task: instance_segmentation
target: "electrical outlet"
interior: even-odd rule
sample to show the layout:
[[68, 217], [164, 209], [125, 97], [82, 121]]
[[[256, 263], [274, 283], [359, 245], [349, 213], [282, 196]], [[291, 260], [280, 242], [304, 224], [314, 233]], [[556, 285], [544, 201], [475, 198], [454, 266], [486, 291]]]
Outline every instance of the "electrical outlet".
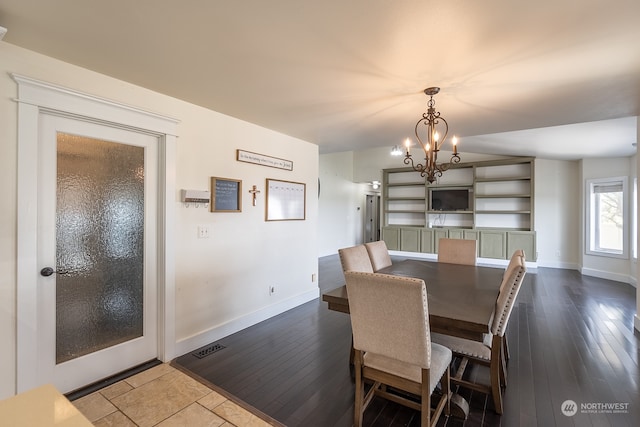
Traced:
[[201, 225], [197, 227], [198, 234], [198, 238], [201, 239], [206, 239], [210, 237], [210, 230], [209, 226], [205, 225]]

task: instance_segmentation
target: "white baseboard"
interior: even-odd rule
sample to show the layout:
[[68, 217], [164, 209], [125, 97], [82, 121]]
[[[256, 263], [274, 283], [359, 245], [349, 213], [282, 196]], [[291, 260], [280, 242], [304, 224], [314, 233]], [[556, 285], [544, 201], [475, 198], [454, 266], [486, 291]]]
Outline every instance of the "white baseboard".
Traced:
[[579, 271], [584, 275], [606, 279], [626, 283], [631, 284], [635, 280], [629, 275], [615, 273], [599, 270], [587, 268], [583, 268]]
[[566, 262], [562, 261], [546, 260], [538, 260], [538, 266], [541, 267], [561, 269], [567, 269], [580, 271], [580, 265], [577, 263]]
[[197, 333], [177, 341], [175, 347], [176, 356], [182, 355], [221, 339], [232, 334], [282, 313], [319, 297], [320, 293], [319, 288], [311, 291], [295, 296], [246, 315], [223, 324]]

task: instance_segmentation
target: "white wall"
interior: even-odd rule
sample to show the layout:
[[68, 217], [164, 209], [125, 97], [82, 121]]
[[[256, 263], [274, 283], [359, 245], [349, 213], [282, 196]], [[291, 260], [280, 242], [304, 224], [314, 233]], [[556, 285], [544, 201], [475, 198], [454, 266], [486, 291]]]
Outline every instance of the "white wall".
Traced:
[[[639, 266], [636, 259], [636, 264], [634, 269], [635, 273], [636, 283], [636, 308], [637, 306], [636, 314], [634, 318], [634, 325], [636, 330], [640, 331], [640, 290], [639, 292], [640, 287], [638, 284], [638, 278], [640, 278], [640, 264]], [[635, 160], [635, 176], [638, 177], [638, 171], [640, 171], [640, 157], [636, 153]], [[638, 245], [639, 253], [640, 251], [640, 221], [638, 221], [639, 225], [639, 228], [635, 237]], [[640, 143], [640, 124], [638, 122], [636, 143]], [[637, 202], [637, 214], [640, 215], [640, 195]]]
[[[629, 267], [630, 281], [636, 288], [638, 287], [637, 278], [637, 266], [638, 262], [637, 258], [634, 258], [632, 252], [630, 252]], [[637, 153], [629, 159], [630, 169], [630, 175], [629, 179], [630, 191], [633, 191], [633, 185], [634, 179], [637, 179], [638, 175], [637, 173], [638, 169], [637, 165], [638, 159]], [[633, 242], [637, 240], [639, 235], [637, 229], [633, 235], [634, 231], [632, 225], [629, 229], [631, 234], [630, 235], [630, 251], [632, 251], [631, 247]], [[629, 201], [631, 214], [636, 213], [636, 222], [638, 210], [633, 208], [633, 199], [631, 196]]]
[[541, 159], [535, 159], [535, 180], [534, 184], [535, 198], [535, 216], [534, 221], [537, 241], [538, 265], [544, 267], [579, 269], [580, 263], [580, 253], [578, 244], [580, 227], [581, 201], [579, 191], [580, 186], [579, 177], [579, 161], [568, 161]]
[[363, 239], [363, 219], [365, 195], [368, 185], [355, 183], [353, 177], [353, 152], [320, 155], [319, 169], [320, 183], [321, 188], [319, 202], [318, 256], [325, 256], [337, 253], [338, 249], [362, 243]]
[[[17, 73], [179, 119], [175, 185], [177, 189], [208, 189], [210, 177], [217, 176], [243, 180], [242, 213], [211, 213], [206, 209], [184, 208], [176, 192], [174, 203], [176, 223], [168, 225], [175, 231], [176, 275], [176, 292], [175, 345], [177, 356], [319, 295], [317, 284], [312, 282], [312, 274], [317, 274], [318, 220], [317, 179], [318, 175], [318, 149], [315, 145], [84, 69], [0, 41], [0, 147], [0, 193], [4, 201], [0, 206], [0, 299], [0, 399], [14, 394], [16, 369], [16, 237], [17, 115], [17, 86], [8, 73]], [[266, 177], [306, 183], [306, 221], [264, 222]], [[294, 171], [288, 171], [237, 162], [234, 155], [237, 148], [294, 161]], [[197, 225], [211, 226], [211, 239], [197, 239]], [[253, 184], [259, 186], [258, 205], [253, 208], [248, 191]], [[276, 293], [270, 297], [267, 286], [276, 286]]]

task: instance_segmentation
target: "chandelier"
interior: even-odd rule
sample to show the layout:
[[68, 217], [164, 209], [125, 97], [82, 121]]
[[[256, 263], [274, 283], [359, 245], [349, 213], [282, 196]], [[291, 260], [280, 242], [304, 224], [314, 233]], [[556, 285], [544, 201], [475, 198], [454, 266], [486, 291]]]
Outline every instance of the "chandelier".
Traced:
[[406, 151], [404, 160], [404, 164], [411, 165], [414, 170], [420, 172], [421, 176], [426, 178], [429, 183], [433, 183], [438, 178], [452, 165], [460, 162], [460, 157], [457, 151], [457, 138], [453, 136], [452, 141], [453, 149], [453, 153], [449, 162], [438, 164], [437, 159], [438, 153], [448, 134], [448, 124], [446, 120], [440, 116], [440, 112], [435, 112], [435, 103], [433, 96], [440, 92], [440, 88], [436, 87], [431, 87], [424, 90], [424, 93], [430, 97], [427, 103], [427, 112], [423, 114], [421, 119], [416, 123], [415, 130], [415, 135], [421, 148], [424, 152], [424, 163], [414, 163], [414, 159], [410, 153], [411, 140], [408, 137], [405, 142]]

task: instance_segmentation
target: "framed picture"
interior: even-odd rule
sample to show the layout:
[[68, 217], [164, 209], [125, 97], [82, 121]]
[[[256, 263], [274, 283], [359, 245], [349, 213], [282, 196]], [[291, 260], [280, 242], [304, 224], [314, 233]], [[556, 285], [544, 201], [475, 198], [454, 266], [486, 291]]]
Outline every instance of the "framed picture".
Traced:
[[266, 178], [266, 221], [304, 220], [306, 216], [306, 185], [307, 184]]
[[240, 180], [216, 177], [211, 177], [211, 212], [241, 212], [242, 181]]
[[237, 149], [237, 153], [236, 157], [237, 161], [249, 163], [281, 169], [291, 171], [293, 170], [293, 162], [289, 160], [274, 157], [262, 154], [250, 152], [245, 150]]

